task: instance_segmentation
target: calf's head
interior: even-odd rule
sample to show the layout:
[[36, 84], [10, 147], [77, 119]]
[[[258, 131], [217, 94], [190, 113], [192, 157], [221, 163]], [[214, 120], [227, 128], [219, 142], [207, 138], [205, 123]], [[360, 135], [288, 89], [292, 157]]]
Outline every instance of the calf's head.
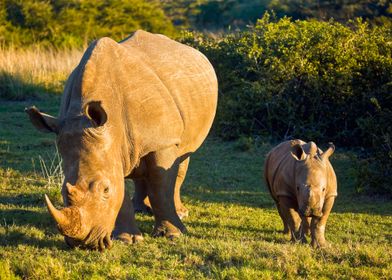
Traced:
[[333, 153], [335, 149], [334, 145], [331, 143], [329, 148], [323, 153], [319, 150], [314, 142], [310, 142], [307, 144], [303, 145], [296, 143], [293, 144], [291, 148], [291, 154], [296, 161], [295, 164], [295, 183], [299, 212], [303, 216], [308, 216], [320, 217], [323, 215], [322, 210], [323, 207], [328, 184], [328, 173], [327, 169], [329, 158]]
[[115, 220], [120, 209], [124, 193], [124, 179], [120, 151], [117, 147], [116, 138], [112, 132], [112, 128], [108, 123], [108, 117], [100, 102], [89, 102], [79, 114], [75, 114], [60, 121], [53, 117], [40, 112], [37, 108], [33, 107], [26, 109], [31, 121], [38, 130], [45, 132], [53, 132], [57, 134], [57, 145], [63, 161], [63, 167], [65, 178], [62, 188], [62, 192], [65, 208], [59, 210], [54, 207], [49, 198], [45, 196], [48, 209], [57, 224], [59, 231], [65, 236], [65, 240], [68, 246], [97, 249], [102, 250], [111, 246], [110, 236], [115, 224]]

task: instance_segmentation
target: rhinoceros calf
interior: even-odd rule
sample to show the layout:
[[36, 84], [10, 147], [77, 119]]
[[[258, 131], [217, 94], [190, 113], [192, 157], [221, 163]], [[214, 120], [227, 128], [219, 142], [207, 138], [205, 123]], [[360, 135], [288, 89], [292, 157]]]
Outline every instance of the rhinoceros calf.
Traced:
[[335, 173], [331, 164], [329, 158], [333, 153], [335, 148], [332, 144], [324, 153], [312, 142], [306, 143], [300, 140], [285, 141], [272, 149], [268, 154], [265, 162], [264, 171], [264, 176], [269, 190], [276, 203], [279, 213], [284, 225], [284, 232], [288, 233], [290, 230], [292, 241], [300, 240], [306, 243], [305, 234], [308, 234], [310, 228], [311, 240], [312, 247], [322, 247], [326, 245], [325, 236], [325, 228], [327, 220], [337, 195], [337, 182]]
[[[92, 43], [85, 52], [79, 64], [68, 78], [62, 98], [58, 118], [43, 113], [34, 107], [25, 109], [37, 130], [57, 133], [57, 144], [63, 160], [64, 180], [62, 191], [65, 208], [58, 211], [45, 196], [48, 208], [69, 246], [104, 249], [111, 246], [111, 235], [130, 244], [141, 239], [141, 234], [135, 223], [133, 207], [129, 196], [124, 195], [124, 178], [135, 179], [137, 189], [143, 189], [149, 197], [155, 218], [154, 236], [176, 237], [186, 230], [176, 211], [176, 206], [181, 209], [179, 198], [179, 189], [185, 175], [190, 155], [200, 146], [206, 137], [214, 119], [217, 102], [217, 79], [213, 68], [205, 56], [196, 50], [162, 36], [139, 30], [119, 44], [109, 38], [102, 38]], [[177, 197], [178, 206], [174, 202], [175, 192]]]

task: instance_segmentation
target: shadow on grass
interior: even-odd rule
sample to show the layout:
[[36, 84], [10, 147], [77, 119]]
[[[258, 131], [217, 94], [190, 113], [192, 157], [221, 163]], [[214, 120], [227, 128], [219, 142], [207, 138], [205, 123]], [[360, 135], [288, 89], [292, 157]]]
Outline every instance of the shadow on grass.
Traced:
[[275, 205], [269, 193], [264, 192], [260, 191], [254, 191], [247, 189], [216, 189], [199, 187], [195, 188], [190, 187], [190, 188], [185, 187], [183, 193], [189, 200], [194, 201], [211, 203], [228, 204], [234, 204], [242, 206], [258, 208], [274, 208]]
[[[19, 209], [2, 209], [0, 212], [1, 225], [5, 230], [0, 233], [0, 246], [17, 246], [23, 244], [31, 246], [32, 245], [41, 248], [47, 248], [56, 247], [64, 250], [68, 248], [65, 243], [57, 240], [50, 240], [50, 238], [46, 238], [46, 236], [52, 236], [58, 233], [54, 226], [48, 213], [42, 213], [35, 211]], [[45, 237], [41, 239], [37, 237], [37, 230], [40, 230], [44, 232]]]
[[44, 195], [40, 193], [32, 193], [30, 194], [21, 194], [13, 196], [0, 196], [0, 204], [7, 205], [11, 205], [19, 207], [44, 207]]
[[30, 99], [37, 99], [40, 93], [48, 93], [50, 90], [44, 86], [26, 81], [27, 80], [19, 75], [14, 75], [4, 71], [0, 71], [0, 98], [2, 99], [14, 101], [22, 101]]
[[40, 239], [36, 237], [29, 236], [25, 233], [21, 232], [16, 229], [6, 229], [5, 233], [0, 235], [0, 246], [9, 246], [16, 247], [22, 244], [35, 247], [42, 248], [51, 248], [55, 247], [59, 250], [70, 250], [66, 243], [62, 241], [56, 240], [52, 240], [44, 238], [45, 239]]
[[1, 224], [10, 225], [24, 226], [29, 227], [35, 227], [42, 230], [48, 231], [48, 233], [56, 233], [55, 228], [49, 213], [43, 213], [36, 211], [21, 209], [0, 209], [0, 218]]

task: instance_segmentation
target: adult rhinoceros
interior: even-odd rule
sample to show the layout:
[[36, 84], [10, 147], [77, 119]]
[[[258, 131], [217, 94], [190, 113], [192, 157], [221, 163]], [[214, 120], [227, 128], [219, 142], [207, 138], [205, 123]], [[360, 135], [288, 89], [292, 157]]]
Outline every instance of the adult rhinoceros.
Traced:
[[135, 223], [132, 204], [129, 197], [124, 194], [124, 178], [136, 179], [137, 188], [145, 188], [151, 204], [155, 218], [154, 236], [176, 237], [187, 230], [176, 212], [174, 201], [175, 185], [179, 202], [179, 191], [190, 156], [204, 141], [213, 122], [217, 103], [217, 79], [213, 68], [205, 56], [196, 50], [163, 36], [139, 30], [119, 44], [109, 38], [102, 38], [92, 43], [85, 52], [79, 64], [68, 78], [62, 98], [58, 118], [42, 113], [35, 107], [25, 109], [37, 130], [57, 133], [57, 144], [63, 160], [64, 180], [62, 191], [65, 208], [57, 210], [46, 195], [46, 202], [49, 210], [69, 246], [104, 249], [111, 246], [111, 235], [128, 243], [141, 239], [141, 234]]

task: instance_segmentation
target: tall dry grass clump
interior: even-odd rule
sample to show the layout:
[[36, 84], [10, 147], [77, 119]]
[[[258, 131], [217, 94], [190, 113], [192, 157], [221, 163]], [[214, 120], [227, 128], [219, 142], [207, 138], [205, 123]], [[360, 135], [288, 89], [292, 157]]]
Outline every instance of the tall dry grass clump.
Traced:
[[53, 92], [57, 93], [61, 92], [65, 81], [67, 77], [80, 60], [83, 52], [77, 49], [48, 49], [37, 47], [33, 47], [26, 49], [21, 49], [13, 47], [0, 47], [0, 98], [11, 100], [22, 100], [38, 96], [43, 92]]

